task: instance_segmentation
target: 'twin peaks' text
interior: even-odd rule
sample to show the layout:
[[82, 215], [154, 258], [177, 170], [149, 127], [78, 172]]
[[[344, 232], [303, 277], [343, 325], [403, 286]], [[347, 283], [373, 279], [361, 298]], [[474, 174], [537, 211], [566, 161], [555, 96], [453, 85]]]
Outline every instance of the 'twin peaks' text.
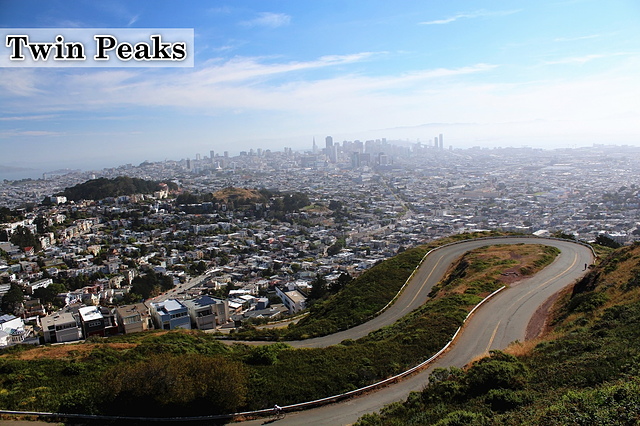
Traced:
[[[119, 42], [114, 35], [97, 35], [93, 37], [96, 42], [96, 53], [92, 59], [98, 61], [109, 61], [113, 52], [119, 61], [181, 61], [187, 58], [187, 42], [177, 42], [173, 43], [163, 42], [161, 36], [156, 34], [149, 37], [151, 42], [140, 42], [133, 44], [126, 42]], [[63, 35], [57, 35], [54, 42], [30, 42], [28, 35], [6, 35], [6, 47], [11, 48], [10, 61], [23, 61], [28, 53], [33, 61], [47, 61], [50, 57], [55, 61], [82, 61], [86, 60], [85, 47], [82, 42], [65, 42]]]

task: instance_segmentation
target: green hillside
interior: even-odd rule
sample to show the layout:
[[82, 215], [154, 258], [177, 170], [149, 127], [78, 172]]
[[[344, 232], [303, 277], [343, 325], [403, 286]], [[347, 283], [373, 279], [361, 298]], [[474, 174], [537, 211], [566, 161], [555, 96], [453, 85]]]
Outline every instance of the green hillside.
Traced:
[[[159, 189], [160, 182], [128, 177], [129, 176], [120, 176], [113, 179], [102, 178], [93, 179], [66, 189], [62, 193], [69, 201], [90, 200], [98, 200], [110, 197], [116, 197], [137, 194], [151, 194]], [[168, 186], [175, 189], [176, 185], [169, 181]]]

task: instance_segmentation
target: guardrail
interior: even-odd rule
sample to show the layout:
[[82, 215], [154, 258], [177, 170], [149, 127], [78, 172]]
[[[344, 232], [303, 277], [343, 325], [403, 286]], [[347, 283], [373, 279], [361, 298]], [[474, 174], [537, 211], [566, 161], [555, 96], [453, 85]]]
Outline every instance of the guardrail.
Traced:
[[[459, 327], [448, 342], [437, 352], [428, 359], [413, 367], [396, 375], [364, 387], [343, 393], [315, 400], [284, 406], [280, 408], [286, 412], [303, 410], [336, 402], [387, 386], [424, 368], [446, 351], [455, 340], [468, 318], [483, 304], [505, 288], [504, 286], [485, 297], [467, 315], [463, 321], [463, 325]], [[233, 419], [273, 414], [274, 408], [219, 415], [188, 417], [161, 418], [147, 417], [110, 416], [100, 415], [72, 414], [39, 412], [0, 410], [0, 414], [43, 417], [54, 419], [113, 420], [137, 422], [185, 422], [215, 420]]]
[[[284, 412], [298, 411], [337, 402], [346, 399], [389, 385], [422, 369], [435, 360], [451, 346], [466, 322], [478, 308], [505, 288], [504, 286], [487, 296], [472, 308], [463, 321], [463, 325], [458, 328], [451, 338], [439, 351], [423, 362], [401, 373], [367, 386], [340, 394], [319, 399], [280, 407]], [[55, 419], [113, 420], [144, 422], [184, 422], [218, 420], [228, 420], [248, 417], [268, 415], [275, 413], [273, 408], [266, 409], [218, 415], [187, 417], [160, 418], [148, 417], [107, 416], [101, 415], [75, 414], [21, 411], [0, 410], [0, 414], [9, 415], [31, 416]], [[504, 236], [502, 237], [485, 237], [469, 240], [462, 240], [439, 246], [427, 252], [405, 283], [394, 297], [378, 314], [387, 309], [397, 298], [429, 254], [439, 249], [449, 246], [472, 241], [511, 238], [528, 238], [542, 240], [556, 240], [574, 243], [589, 247], [596, 258], [597, 256], [593, 248], [589, 244], [578, 241], [555, 238], [544, 238], [532, 236]]]

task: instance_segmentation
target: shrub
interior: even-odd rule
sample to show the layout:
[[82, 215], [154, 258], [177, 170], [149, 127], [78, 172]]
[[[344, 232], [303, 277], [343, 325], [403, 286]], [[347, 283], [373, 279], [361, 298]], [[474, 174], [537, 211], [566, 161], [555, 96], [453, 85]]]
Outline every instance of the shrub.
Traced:
[[530, 404], [534, 400], [533, 395], [525, 391], [516, 391], [508, 389], [492, 389], [487, 394], [485, 398], [485, 402], [490, 405], [493, 411], [502, 412], [514, 409], [522, 405]]
[[527, 383], [529, 376], [529, 372], [526, 366], [519, 360], [515, 356], [506, 354], [500, 351], [491, 351], [491, 356], [482, 359], [474, 363], [468, 371], [466, 377], [467, 382], [471, 392], [477, 394], [485, 393], [492, 389], [521, 389]]
[[458, 410], [450, 413], [445, 417], [441, 420], [434, 424], [437, 426], [461, 426], [480, 425], [484, 425], [489, 424], [489, 419], [482, 414], [477, 413], [463, 410]]

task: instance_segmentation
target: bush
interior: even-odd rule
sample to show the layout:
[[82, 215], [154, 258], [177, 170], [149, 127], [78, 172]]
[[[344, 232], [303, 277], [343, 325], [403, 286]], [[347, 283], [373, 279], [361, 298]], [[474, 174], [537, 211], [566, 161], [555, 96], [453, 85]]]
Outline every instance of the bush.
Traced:
[[446, 417], [434, 424], [437, 426], [458, 426], [485, 425], [489, 424], [489, 419], [482, 414], [462, 410], [450, 412]]
[[516, 391], [508, 389], [492, 389], [487, 394], [485, 398], [485, 402], [490, 405], [493, 411], [502, 412], [514, 409], [523, 405], [530, 404], [534, 399], [533, 395], [525, 391]]
[[120, 415], [151, 416], [182, 416], [216, 414], [235, 411], [245, 403], [247, 395], [247, 375], [242, 364], [219, 356], [211, 357], [202, 355], [176, 356], [163, 354], [152, 356], [147, 360], [125, 365], [119, 365], [103, 374], [105, 411]]
[[500, 351], [491, 351], [490, 356], [475, 362], [467, 372], [466, 379], [471, 393], [478, 394], [482, 394], [487, 392], [492, 389], [521, 389], [528, 382], [529, 372], [526, 366], [519, 360], [515, 356], [506, 354]]

